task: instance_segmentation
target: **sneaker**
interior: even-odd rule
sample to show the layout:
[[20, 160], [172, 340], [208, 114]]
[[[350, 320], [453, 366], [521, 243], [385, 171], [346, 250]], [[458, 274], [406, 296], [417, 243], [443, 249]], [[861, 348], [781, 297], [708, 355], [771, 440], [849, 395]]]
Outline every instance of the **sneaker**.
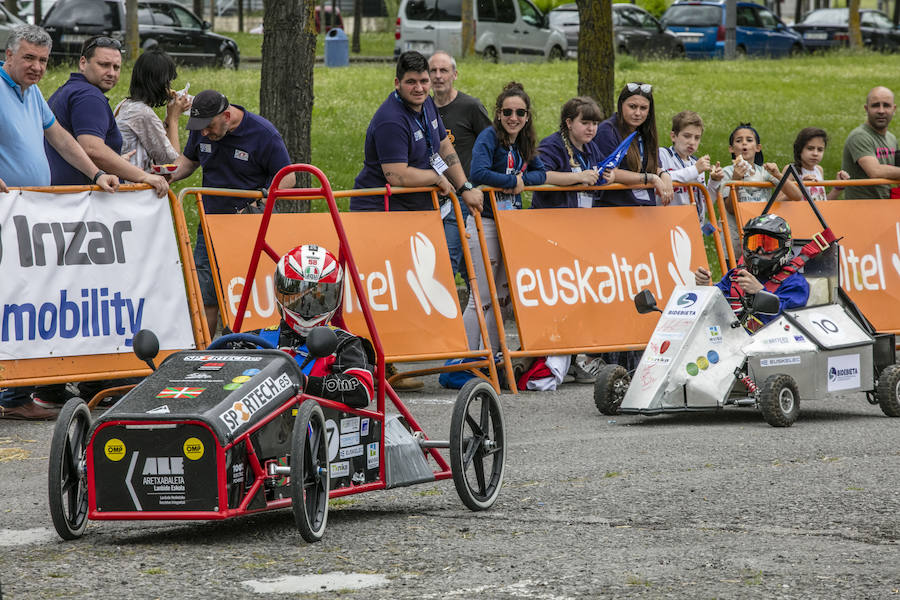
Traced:
[[578, 360], [577, 358], [573, 360], [571, 370], [573, 376], [576, 383], [583, 384], [594, 384], [600, 368], [604, 363], [599, 357], [595, 358], [589, 358], [583, 361]]
[[56, 420], [59, 410], [50, 410], [36, 405], [32, 400], [21, 405], [12, 407], [0, 406], [0, 419], [9, 419], [24, 420], [43, 421]]
[[36, 396], [32, 396], [32, 403], [36, 406], [42, 409], [47, 410], [59, 410], [63, 406], [64, 402], [60, 403], [42, 399]]
[[[402, 391], [416, 391], [424, 388], [424, 383], [418, 379], [404, 378], [390, 384], [392, 389], [397, 392]], [[393, 363], [387, 363], [386, 366], [385, 378], [389, 379], [394, 376], [399, 374], [399, 372]]]

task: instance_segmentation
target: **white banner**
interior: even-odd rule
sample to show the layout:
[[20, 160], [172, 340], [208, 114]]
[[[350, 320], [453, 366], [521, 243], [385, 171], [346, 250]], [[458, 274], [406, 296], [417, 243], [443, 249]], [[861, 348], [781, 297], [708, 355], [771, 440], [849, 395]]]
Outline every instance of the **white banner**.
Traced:
[[168, 198], [157, 198], [152, 190], [112, 194], [87, 192], [60, 194], [13, 191], [0, 197], [0, 360], [131, 352], [133, 335], [140, 329], [152, 329], [159, 337], [162, 350], [195, 348], [184, 282]]

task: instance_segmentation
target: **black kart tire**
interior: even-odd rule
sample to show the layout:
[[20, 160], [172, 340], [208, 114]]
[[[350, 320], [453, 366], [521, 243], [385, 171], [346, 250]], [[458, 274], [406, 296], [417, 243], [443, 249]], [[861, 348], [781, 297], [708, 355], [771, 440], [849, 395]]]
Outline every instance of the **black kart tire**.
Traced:
[[301, 404], [294, 422], [292, 442], [291, 467], [292, 507], [296, 524], [304, 540], [309, 543], [320, 541], [327, 525], [329, 493], [329, 476], [328, 449], [325, 420], [322, 409], [315, 400], [308, 399]]
[[619, 365], [611, 364], [601, 366], [594, 385], [594, 400], [597, 408], [603, 415], [613, 415], [617, 414], [629, 386], [631, 378], [626, 369]]
[[890, 417], [900, 417], [900, 365], [894, 365], [889, 366], [883, 370], [878, 379], [876, 390], [876, 396], [878, 403], [884, 414]]
[[48, 476], [49, 507], [54, 526], [58, 534], [65, 540], [73, 540], [82, 536], [88, 521], [88, 499], [87, 478], [84, 469], [86, 462], [86, 450], [91, 423], [90, 410], [81, 398], [71, 398], [64, 405], [57, 418], [51, 441]]
[[800, 397], [797, 385], [793, 378], [785, 374], [776, 374], [768, 377], [761, 388], [758, 403], [764, 419], [770, 425], [774, 427], [790, 427], [797, 420], [800, 410]]
[[505, 465], [505, 430], [502, 410], [498, 397], [492, 385], [479, 377], [467, 382], [458, 393], [451, 420], [450, 441], [450, 453], [452, 476], [458, 494], [463, 504], [473, 511], [485, 510], [491, 507], [500, 493]]

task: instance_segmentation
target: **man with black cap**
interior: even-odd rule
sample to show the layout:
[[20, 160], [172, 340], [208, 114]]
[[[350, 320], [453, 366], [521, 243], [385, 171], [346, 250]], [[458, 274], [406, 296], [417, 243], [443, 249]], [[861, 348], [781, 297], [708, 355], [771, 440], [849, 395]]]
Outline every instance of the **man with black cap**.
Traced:
[[[205, 90], [196, 95], [193, 101], [187, 126], [190, 134], [183, 152], [176, 161], [177, 169], [172, 175], [172, 182], [188, 177], [199, 167], [203, 168], [202, 186], [207, 187], [247, 190], [268, 189], [277, 171], [291, 163], [286, 146], [279, 132], [269, 121], [236, 105], [232, 105], [222, 93], [214, 90]], [[194, 256], [206, 314], [211, 333], [215, 333], [218, 317], [217, 301], [205, 241], [199, 225]], [[257, 200], [236, 197], [203, 195], [204, 211], [209, 214], [236, 213], [250, 212], [258, 208]], [[285, 185], [293, 185], [293, 178], [286, 178]]]

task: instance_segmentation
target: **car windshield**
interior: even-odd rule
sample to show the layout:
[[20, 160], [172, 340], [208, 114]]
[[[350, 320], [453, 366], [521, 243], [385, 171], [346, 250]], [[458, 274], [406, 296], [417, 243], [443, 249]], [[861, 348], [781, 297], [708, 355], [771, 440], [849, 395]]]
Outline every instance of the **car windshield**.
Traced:
[[669, 8], [664, 15], [662, 21], [665, 26], [683, 26], [706, 27], [716, 27], [721, 24], [722, 20], [723, 9], [719, 6], [703, 5], [685, 5], [674, 5]]
[[821, 24], [844, 25], [848, 24], [848, 9], [844, 8], [833, 8], [829, 9], [822, 9], [814, 11], [807, 16], [802, 22], [802, 24], [818, 25]]
[[579, 25], [579, 14], [577, 10], [553, 10], [548, 13], [549, 23], [551, 27], [567, 26], [572, 25]]

